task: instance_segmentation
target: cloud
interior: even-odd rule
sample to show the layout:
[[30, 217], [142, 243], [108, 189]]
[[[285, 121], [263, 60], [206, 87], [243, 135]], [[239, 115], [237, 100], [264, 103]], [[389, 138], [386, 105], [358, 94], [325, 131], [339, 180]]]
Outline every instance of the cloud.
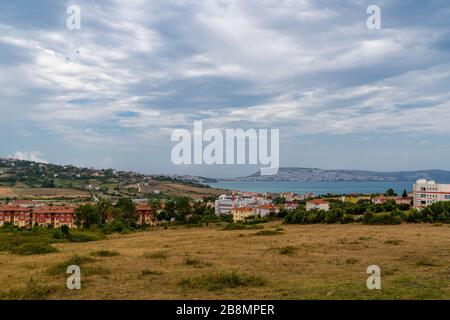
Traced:
[[42, 153], [37, 151], [28, 151], [30, 152], [24, 151], [16, 151], [12, 156], [8, 156], [11, 158], [21, 160], [36, 162], [41, 163], [48, 163], [48, 161], [42, 158]]
[[[68, 31], [65, 26], [65, 4], [47, 0], [39, 3], [39, 15], [35, 15], [38, 4], [30, 4], [26, 7], [4, 3], [0, 4], [0, 68], [0, 109], [9, 116], [0, 118], [0, 124], [11, 134], [27, 128], [29, 143], [50, 140], [58, 147], [69, 151], [86, 148], [103, 154], [97, 156], [99, 162], [111, 153], [108, 149], [115, 147], [114, 162], [120, 164], [120, 152], [135, 157], [143, 150], [150, 150], [156, 145], [170, 146], [170, 131], [182, 127], [191, 127], [194, 120], [203, 120], [209, 127], [261, 127], [280, 128], [281, 135], [293, 142], [303, 135], [325, 134], [330, 136], [356, 134], [402, 133], [423, 135], [422, 129], [429, 134], [442, 135], [450, 133], [449, 120], [450, 47], [448, 30], [450, 10], [445, 2], [410, 1], [407, 5], [399, 1], [381, 2], [382, 30], [371, 31], [366, 28], [366, 9], [370, 1], [277, 0], [249, 1], [232, 0], [192, 1], [94, 1], [80, 0], [82, 30]], [[147, 158], [164, 160], [165, 152]], [[81, 153], [75, 153], [80, 157], [89, 157]]]

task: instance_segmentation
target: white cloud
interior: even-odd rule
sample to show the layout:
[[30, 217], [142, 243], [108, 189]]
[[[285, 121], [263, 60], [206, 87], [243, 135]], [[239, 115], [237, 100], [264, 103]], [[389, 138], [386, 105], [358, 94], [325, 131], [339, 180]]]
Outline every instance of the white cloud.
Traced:
[[24, 151], [17, 151], [11, 156], [8, 157], [20, 160], [31, 161], [41, 163], [48, 163], [48, 161], [42, 158], [42, 153], [37, 151], [28, 151], [30, 152]]

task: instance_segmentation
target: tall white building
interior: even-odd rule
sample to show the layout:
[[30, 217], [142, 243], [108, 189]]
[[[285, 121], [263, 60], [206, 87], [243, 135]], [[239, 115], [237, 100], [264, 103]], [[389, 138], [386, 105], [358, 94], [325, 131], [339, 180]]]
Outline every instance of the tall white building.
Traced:
[[425, 207], [439, 201], [450, 201], [450, 184], [436, 184], [435, 181], [423, 179], [419, 179], [413, 186], [413, 203], [414, 207], [419, 208]]
[[[255, 208], [259, 206], [271, 203], [269, 200], [261, 197], [249, 197], [235, 196], [234, 203], [234, 208], [250, 207]], [[232, 196], [225, 195], [221, 195], [215, 202], [215, 215], [221, 215], [230, 214], [232, 209]]]
[[222, 195], [218, 198], [220, 199], [215, 200], [215, 214], [218, 215], [225, 215], [230, 213], [232, 208], [232, 196]]

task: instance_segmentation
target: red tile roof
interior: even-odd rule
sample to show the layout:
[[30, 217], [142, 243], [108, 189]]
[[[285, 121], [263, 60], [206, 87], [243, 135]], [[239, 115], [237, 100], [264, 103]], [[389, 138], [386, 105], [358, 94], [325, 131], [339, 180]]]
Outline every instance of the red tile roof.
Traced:
[[33, 210], [34, 215], [35, 214], [73, 214], [75, 210], [75, 206], [41, 206], [43, 207], [38, 207]]
[[313, 199], [315, 200], [311, 200], [307, 201], [307, 203], [311, 203], [316, 205], [323, 204], [328, 204], [328, 202], [324, 200], [320, 199]]

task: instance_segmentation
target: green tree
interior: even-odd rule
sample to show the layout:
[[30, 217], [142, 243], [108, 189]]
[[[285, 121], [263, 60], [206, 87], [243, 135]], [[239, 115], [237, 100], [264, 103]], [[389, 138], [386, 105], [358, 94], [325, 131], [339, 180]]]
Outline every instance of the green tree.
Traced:
[[408, 196], [408, 194], [405, 188], [402, 195], [402, 198], [407, 198]]
[[75, 209], [75, 222], [77, 226], [85, 228], [89, 228], [94, 225], [100, 224], [101, 220], [101, 217], [97, 210], [95, 206], [88, 204], [86, 205], [82, 205]]
[[393, 189], [391, 188], [390, 188], [386, 191], [385, 195], [388, 196], [395, 196], [397, 195]]
[[128, 225], [132, 226], [136, 225], [137, 217], [136, 209], [134, 204], [132, 200], [129, 198], [120, 198], [117, 203], [115, 207], [120, 210], [120, 216]]

